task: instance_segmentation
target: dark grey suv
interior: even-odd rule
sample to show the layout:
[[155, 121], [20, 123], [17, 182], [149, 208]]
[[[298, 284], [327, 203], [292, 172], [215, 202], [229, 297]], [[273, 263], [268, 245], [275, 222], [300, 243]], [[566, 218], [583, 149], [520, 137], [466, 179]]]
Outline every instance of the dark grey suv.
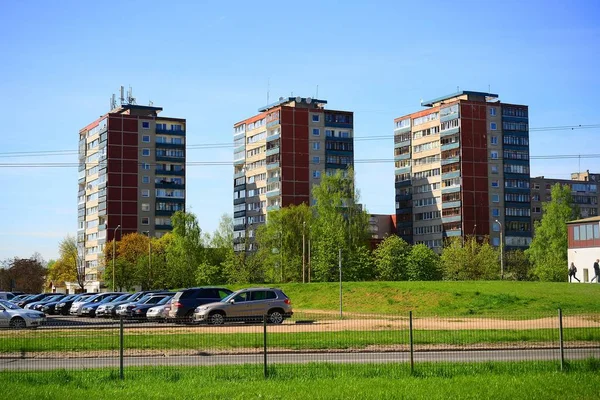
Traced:
[[273, 288], [250, 288], [240, 290], [233, 293], [219, 302], [212, 303], [197, 307], [194, 313], [194, 322], [206, 322], [217, 325], [222, 324], [226, 321], [261, 321], [265, 315], [269, 323], [280, 324], [287, 318], [292, 316], [293, 312], [290, 300], [281, 289]]
[[224, 298], [230, 295], [232, 291], [228, 289], [220, 287], [199, 287], [181, 290], [176, 293], [171, 301], [171, 308], [168, 315], [168, 319], [183, 321], [191, 321], [194, 311], [198, 306], [219, 301]]

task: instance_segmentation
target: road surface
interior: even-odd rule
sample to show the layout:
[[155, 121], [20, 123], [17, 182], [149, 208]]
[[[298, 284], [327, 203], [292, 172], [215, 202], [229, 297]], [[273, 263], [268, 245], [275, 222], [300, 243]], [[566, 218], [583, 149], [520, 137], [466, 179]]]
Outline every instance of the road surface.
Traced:
[[[415, 353], [414, 358], [415, 362], [476, 362], [499, 361], [559, 361], [560, 354], [556, 348], [546, 350], [493, 350], [471, 351], [446, 351], [424, 352]], [[410, 356], [408, 352], [384, 353], [317, 353], [271, 354], [267, 356], [268, 364], [299, 364], [313, 362], [344, 363], [371, 363], [408, 362]], [[254, 354], [250, 355], [228, 355], [194, 356], [124, 357], [124, 367], [139, 366], [201, 366], [255, 364], [261, 364], [263, 360], [263, 354]], [[107, 357], [105, 358], [40, 359], [0, 359], [0, 370], [47, 370], [60, 369], [77, 370], [95, 368], [119, 368], [119, 357]], [[565, 349], [565, 360], [575, 360], [593, 357], [600, 358], [600, 348], [591, 349]]]

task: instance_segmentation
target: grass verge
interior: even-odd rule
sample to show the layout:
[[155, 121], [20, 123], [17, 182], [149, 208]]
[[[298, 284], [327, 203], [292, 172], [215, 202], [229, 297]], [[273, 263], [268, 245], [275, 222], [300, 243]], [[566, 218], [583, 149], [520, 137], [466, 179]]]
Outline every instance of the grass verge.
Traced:
[[154, 399], [176, 398], [231, 399], [383, 399], [412, 398], [442, 399], [451, 398], [491, 398], [542, 399], [553, 398], [570, 399], [597, 398], [600, 381], [600, 361], [591, 359], [567, 364], [567, 372], [558, 372], [556, 363], [546, 362], [459, 364], [419, 364], [413, 376], [406, 364], [393, 364], [353, 365], [335, 364], [279, 365], [269, 368], [269, 379], [263, 379], [261, 365], [174, 368], [168, 367], [131, 368], [125, 370], [125, 380], [120, 381], [115, 370], [107, 370], [0, 373], [0, 384], [4, 393], [9, 394], [11, 399], [103, 399], [110, 398], [114, 400], [135, 398]]
[[[268, 333], [268, 347], [297, 350], [336, 349], [362, 349], [371, 346], [407, 345], [409, 340], [408, 330], [390, 330], [368, 331], [359, 331]], [[263, 333], [173, 333], [163, 334], [135, 329], [125, 333], [124, 344], [126, 349], [172, 350], [176, 349], [213, 350], [233, 350], [243, 348], [263, 348]], [[14, 335], [0, 338], [0, 353], [30, 352], [118, 350], [118, 331], [112, 330], [75, 332], [69, 331], [56, 332], [55, 331], [28, 331], [19, 337]], [[528, 329], [526, 330], [414, 330], [414, 341], [415, 345], [450, 345], [465, 346], [479, 344], [493, 344], [558, 342], [558, 329]], [[567, 343], [575, 341], [582, 342], [600, 343], [600, 330], [593, 328], [565, 328], [564, 339]]]

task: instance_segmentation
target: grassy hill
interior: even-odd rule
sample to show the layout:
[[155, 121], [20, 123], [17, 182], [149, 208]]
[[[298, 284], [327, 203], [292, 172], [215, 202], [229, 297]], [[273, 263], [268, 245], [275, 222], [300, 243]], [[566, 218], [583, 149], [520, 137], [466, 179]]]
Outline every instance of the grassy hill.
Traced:
[[[345, 312], [398, 314], [407, 315], [411, 309], [415, 316], [493, 316], [498, 317], [502, 316], [520, 319], [535, 316], [553, 316], [557, 314], [557, 309], [562, 307], [564, 315], [583, 314], [597, 314], [600, 318], [600, 284], [579, 284], [505, 281], [482, 281], [444, 282], [343, 282], [343, 303]], [[310, 284], [291, 284], [273, 285], [283, 289], [290, 298], [296, 311], [311, 310], [328, 310], [334, 312], [339, 310], [339, 283], [312, 283]]]

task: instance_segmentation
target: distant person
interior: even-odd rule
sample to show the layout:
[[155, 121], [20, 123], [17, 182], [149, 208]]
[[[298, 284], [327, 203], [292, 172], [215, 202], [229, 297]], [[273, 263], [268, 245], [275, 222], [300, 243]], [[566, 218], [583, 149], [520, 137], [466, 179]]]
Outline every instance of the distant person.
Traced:
[[591, 280], [590, 282], [593, 282], [595, 278], [596, 280], [597, 281], [595, 282], [600, 283], [600, 259], [598, 259], [594, 262], [593, 266], [595, 275]]
[[569, 282], [573, 282], [572, 281], [573, 278], [577, 280], [579, 282], [581, 282], [576, 276], [577, 269], [572, 261], [570, 268], [569, 269]]

